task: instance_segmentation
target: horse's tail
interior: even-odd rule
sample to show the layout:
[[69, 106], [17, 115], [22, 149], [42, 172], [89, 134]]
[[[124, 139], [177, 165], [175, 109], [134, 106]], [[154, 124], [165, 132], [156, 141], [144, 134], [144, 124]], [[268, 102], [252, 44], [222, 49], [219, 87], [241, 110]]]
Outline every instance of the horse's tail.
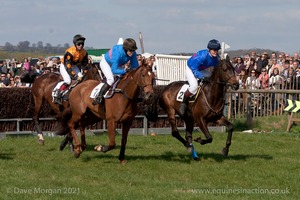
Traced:
[[160, 98], [160, 94], [156, 95], [152, 95], [154, 96], [149, 100], [149, 103], [145, 106], [144, 111], [144, 113], [148, 120], [153, 122], [157, 121], [158, 117], [158, 112], [157, 108], [158, 104], [158, 99]]
[[33, 83], [35, 81], [36, 77], [40, 76], [40, 74], [38, 73], [24, 73], [22, 74], [21, 74], [20, 78], [21, 82], [28, 83]]
[[54, 133], [57, 135], [65, 135], [69, 133], [68, 121], [71, 119], [72, 113], [70, 107], [69, 107], [65, 109], [60, 113], [56, 115], [57, 120], [58, 118], [58, 123], [56, 129], [57, 131]]

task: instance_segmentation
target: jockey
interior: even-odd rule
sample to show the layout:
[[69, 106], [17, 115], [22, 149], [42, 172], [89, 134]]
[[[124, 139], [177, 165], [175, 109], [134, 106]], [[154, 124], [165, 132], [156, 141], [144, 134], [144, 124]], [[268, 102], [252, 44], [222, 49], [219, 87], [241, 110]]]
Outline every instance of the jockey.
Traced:
[[57, 95], [56, 102], [57, 103], [61, 104], [62, 92], [67, 89], [67, 88], [71, 83], [71, 79], [76, 77], [78, 81], [82, 81], [81, 80], [83, 76], [82, 71], [82, 69], [84, 74], [87, 71], [88, 67], [88, 54], [84, 48], [84, 43], [86, 38], [79, 34], [78, 34], [74, 36], [73, 41], [74, 46], [71, 47], [67, 49], [65, 53], [61, 64], [60, 65], [60, 73], [63, 78], [63, 83], [59, 89], [59, 91]]
[[179, 111], [181, 115], [184, 115], [188, 103], [191, 96], [196, 94], [198, 86], [198, 82], [197, 79], [203, 79], [210, 76], [209, 72], [204, 69], [206, 69], [210, 67], [215, 67], [219, 64], [219, 59], [218, 50], [222, 48], [218, 40], [213, 39], [208, 42], [207, 49], [201, 50], [196, 53], [187, 61], [186, 74], [187, 79], [189, 84], [189, 88], [185, 91], [183, 99], [183, 102], [180, 104]]
[[[131, 38], [127, 38], [123, 43], [124, 44], [119, 44], [112, 47], [104, 56], [101, 60], [100, 65], [100, 67], [103, 73], [106, 78], [106, 81], [95, 99], [94, 98], [93, 105], [95, 105], [101, 103], [103, 96], [107, 92], [114, 82], [114, 75], [122, 76], [124, 74], [128, 71], [130, 70], [130, 66], [134, 69], [138, 68], [137, 53], [136, 55], [137, 46], [135, 40]], [[129, 61], [130, 65], [126, 65]]]

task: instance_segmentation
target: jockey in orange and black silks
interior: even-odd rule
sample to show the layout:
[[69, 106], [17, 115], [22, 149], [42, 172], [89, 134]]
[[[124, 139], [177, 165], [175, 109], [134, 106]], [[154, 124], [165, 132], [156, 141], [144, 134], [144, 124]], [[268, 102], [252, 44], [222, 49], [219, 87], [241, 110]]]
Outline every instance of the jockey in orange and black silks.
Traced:
[[65, 53], [63, 58], [62, 63], [60, 66], [60, 72], [63, 78], [64, 82], [62, 86], [60, 87], [60, 91], [64, 91], [71, 83], [72, 77], [73, 79], [75, 78], [80, 81], [82, 79], [83, 75], [88, 69], [88, 54], [84, 48], [84, 46], [85, 38], [81, 35], [78, 34], [74, 36], [73, 40], [74, 46], [71, 47], [67, 49]]

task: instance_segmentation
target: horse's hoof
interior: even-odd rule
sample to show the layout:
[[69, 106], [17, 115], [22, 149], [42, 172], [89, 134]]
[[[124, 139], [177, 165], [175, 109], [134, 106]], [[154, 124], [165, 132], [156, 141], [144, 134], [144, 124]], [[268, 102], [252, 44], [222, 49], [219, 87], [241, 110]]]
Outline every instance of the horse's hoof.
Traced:
[[80, 151], [76, 150], [74, 152], [74, 156], [75, 158], [79, 158], [81, 153]]
[[120, 161], [121, 166], [122, 165], [124, 165], [128, 162], [125, 160], [126, 159]]
[[223, 148], [222, 152], [221, 152], [223, 156], [227, 157], [228, 155], [229, 150], [227, 148]]
[[102, 152], [103, 146], [99, 144], [100, 145], [95, 146], [94, 149], [95, 151]]
[[188, 147], [186, 148], [189, 153], [190, 153], [194, 150], [193, 149], [192, 147]]
[[192, 158], [196, 161], [200, 161], [200, 159], [201, 158], [197, 157]]
[[38, 142], [40, 145], [44, 145], [44, 140], [39, 139]]

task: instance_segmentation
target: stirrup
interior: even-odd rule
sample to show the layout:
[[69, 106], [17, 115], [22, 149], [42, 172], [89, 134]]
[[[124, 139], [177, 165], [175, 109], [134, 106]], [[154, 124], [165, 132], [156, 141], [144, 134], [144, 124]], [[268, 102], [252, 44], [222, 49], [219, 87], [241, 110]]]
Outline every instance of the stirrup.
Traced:
[[53, 102], [57, 104], [63, 105], [62, 104], [62, 98], [56, 97], [55, 97]]

